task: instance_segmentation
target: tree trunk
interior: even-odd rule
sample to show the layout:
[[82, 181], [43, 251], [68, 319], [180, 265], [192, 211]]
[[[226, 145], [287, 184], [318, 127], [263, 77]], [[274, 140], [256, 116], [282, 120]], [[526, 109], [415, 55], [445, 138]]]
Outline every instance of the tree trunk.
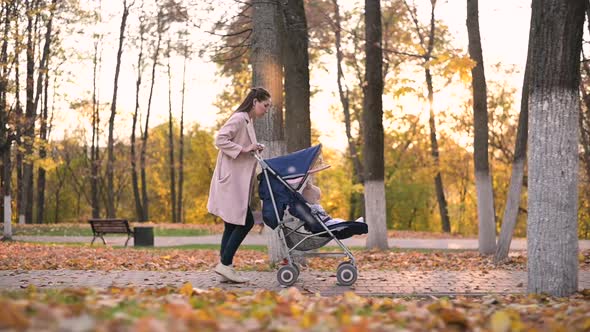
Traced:
[[143, 64], [143, 51], [144, 31], [145, 27], [143, 23], [140, 23], [140, 45], [137, 66], [136, 92], [135, 101], [135, 108], [132, 120], [132, 127], [130, 147], [131, 159], [132, 186], [134, 198], [136, 215], [137, 220], [144, 220], [143, 215], [143, 209], [139, 189], [137, 168], [136, 143], [136, 131], [139, 108], [139, 94], [142, 80]]
[[[440, 170], [439, 152], [436, 131], [435, 116], [433, 106], [434, 91], [433, 90], [432, 76], [429, 68], [426, 66], [425, 73], [425, 77], [427, 85], [429, 108], [429, 121], [431, 148], [431, 153], [436, 171], [435, 180], [435, 188], [443, 232], [449, 233], [451, 230], [447, 203], [444, 191], [444, 187]], [[435, 2], [432, 2], [430, 28], [428, 45], [427, 46], [427, 52], [424, 57], [425, 65], [430, 61], [434, 47], [435, 35], [435, 18], [434, 14], [435, 6]], [[420, 33], [419, 29], [417, 28], [418, 33]]]
[[[47, 125], [48, 117], [48, 109], [49, 63], [52, 34], [52, 24], [57, 0], [53, 0], [50, 7], [50, 15], [47, 24], [45, 37], [45, 41], [39, 74], [37, 84], [37, 95], [35, 101], [35, 110], [37, 107], [41, 90], [43, 87], [43, 77], [45, 78], [44, 93], [43, 92], [44, 99], [40, 122], [40, 136], [41, 144], [39, 150], [39, 157], [42, 159], [46, 157], [47, 153], [45, 145], [48, 141], [48, 129]], [[43, 167], [39, 167], [38, 171], [37, 190], [37, 223], [44, 223], [45, 219], [45, 185], [46, 171]]]
[[383, 250], [388, 249], [387, 237], [384, 174], [384, 140], [382, 96], [383, 92], [382, 57], [381, 45], [382, 41], [380, 0], [365, 0], [365, 30], [366, 42], [365, 46], [366, 60], [365, 85], [363, 86], [364, 102], [363, 118], [364, 126], [364, 166], [365, 206], [365, 219], [370, 229], [367, 240], [367, 248], [377, 248]]
[[[37, 190], [37, 223], [45, 223], [45, 193], [46, 171], [43, 167], [39, 167], [38, 171]], [[44, 96], [43, 109], [41, 113], [40, 136], [41, 141], [44, 142], [48, 142], [48, 92], [49, 78], [48, 71], [46, 68], [45, 77]], [[47, 156], [47, 152], [45, 146], [42, 144], [39, 151], [39, 157], [42, 159]]]
[[170, 43], [168, 40], [167, 50], [167, 54], [168, 60], [167, 64], [168, 84], [168, 96], [169, 116], [168, 125], [169, 133], [168, 137], [169, 159], [170, 185], [170, 195], [171, 203], [172, 223], [178, 223], [176, 212], [177, 212], [176, 205], [176, 173], [175, 166], [174, 145], [173, 124], [171, 92], [172, 88], [171, 86], [172, 80], [171, 68], [170, 61]]
[[578, 236], [577, 232], [578, 180], [579, 105], [580, 57], [584, 16], [587, 0], [532, 0], [531, 38], [532, 43], [531, 72], [529, 91], [529, 115], [528, 204], [527, 247], [528, 293], [547, 293], [554, 296], [569, 296], [578, 290]]
[[436, 132], [435, 117], [433, 107], [433, 94], [432, 77], [429, 69], [426, 69], [426, 79], [428, 91], [429, 107], [429, 124], [430, 132], [431, 152], [434, 162], [434, 166], [436, 170], [435, 181], [435, 188], [439, 211], [441, 218], [442, 228], [443, 232], [449, 233], [451, 230], [449, 217], [447, 203], [444, 191], [444, 187], [440, 170], [439, 152]]
[[[15, 73], [14, 77], [15, 87], [15, 135], [16, 147], [15, 151], [16, 173], [16, 212], [18, 216], [18, 224], [25, 224], [24, 215], [24, 211], [22, 199], [23, 180], [22, 182], [23, 168], [23, 154], [21, 150], [22, 145], [23, 125], [23, 111], [20, 99], [20, 52], [15, 52], [14, 57], [14, 63]], [[15, 49], [20, 49], [21, 47], [20, 38], [16, 38], [15, 43]], [[19, 20], [15, 18], [15, 31], [19, 31]], [[18, 15], [19, 11], [18, 2], [15, 2], [14, 12]]]
[[[3, 240], [12, 240], [11, 187], [11, 150], [12, 140], [10, 131], [6, 125], [8, 122], [7, 93], [8, 79], [8, 66], [4, 65], [0, 73], [0, 141], [2, 160], [2, 191], [3, 203], [2, 207], [3, 215]], [[8, 64], [8, 55], [7, 51], [8, 43], [8, 38], [10, 31], [10, 19], [12, 16], [10, 3], [4, 3], [1, 14], [5, 15], [2, 47], [0, 53], [0, 63], [4, 64]]]
[[[590, 95], [588, 91], [590, 87], [590, 67], [589, 63], [590, 59], [586, 58], [582, 50], [582, 62], [586, 80], [586, 85], [582, 81], [579, 88], [582, 92], [583, 101], [586, 109], [582, 108], [583, 111], [580, 115], [580, 121], [579, 119], [581, 135], [580, 135], [582, 143], [584, 164], [586, 173], [589, 181], [590, 181]], [[590, 31], [590, 6], [587, 6], [586, 13], [588, 27], [588, 31]]]
[[[590, 95], [588, 92], [588, 86], [581, 82], [580, 87], [582, 94], [582, 100], [585, 106], [582, 110], [579, 121], [581, 143], [582, 147], [582, 152], [585, 168], [586, 173], [590, 182]], [[588, 65], [588, 59], [582, 58], [583, 66], [587, 81], [590, 77], [590, 65]]]
[[511, 176], [504, 214], [502, 220], [501, 230], [493, 262], [498, 263], [506, 259], [508, 255], [513, 234], [517, 221], [520, 204], [521, 193], [523, 184], [524, 172], [526, 157], [528, 129], [528, 111], [530, 75], [530, 65], [532, 53], [531, 47], [532, 43], [529, 39], [528, 52], [522, 89], [520, 111], [517, 130]]
[[115, 209], [114, 194], [114, 136], [114, 123], [116, 112], [116, 108], [118, 85], [118, 81], [121, 63], [121, 59], [123, 50], [123, 45], [125, 34], [126, 21], [129, 13], [129, 8], [126, 0], [123, 0], [123, 11], [120, 28], [119, 43], [115, 71], [113, 95], [111, 105], [109, 123], [108, 143], [107, 147], [108, 151], [107, 170], [107, 218], [114, 218], [116, 213]]
[[[286, 147], [284, 139], [283, 114], [283, 72], [281, 50], [281, 23], [279, 1], [275, 0], [266, 1], [257, 0], [253, 2], [252, 18], [253, 24], [251, 61], [253, 73], [253, 86], [263, 86], [270, 92], [272, 99], [271, 109], [265, 117], [256, 120], [255, 125], [258, 141], [266, 146], [263, 154], [264, 158], [279, 156], [286, 153]], [[268, 231], [267, 236], [269, 259], [271, 263], [275, 263], [285, 257], [284, 245], [280, 240], [277, 232]]]
[[177, 213], [178, 218], [179, 222], [184, 223], [183, 198], [184, 169], [184, 112], [186, 84], [186, 65], [189, 54], [188, 49], [188, 44], [185, 43], [183, 53], [184, 57], [183, 66], [182, 91], [181, 92], [182, 97], [181, 104], [180, 126], [179, 149], [179, 166], [178, 173], [179, 177], [178, 186]]
[[162, 36], [160, 27], [161, 21], [160, 14], [158, 14], [158, 37], [152, 60], [152, 66], [150, 88], [144, 129], [140, 154], [140, 171], [142, 195], [142, 205], [143, 209], [142, 218], [140, 221], [149, 221], [149, 203], [147, 189], [146, 163], [147, 143], [149, 136], [149, 122], [155, 81], [156, 73], [155, 75], [158, 60]]
[[[359, 154], [357, 150], [357, 143], [351, 132], [351, 121], [349, 91], [346, 85], [342, 67], [343, 57], [341, 45], [341, 20], [338, 1], [332, 0], [334, 11], [334, 26], [337, 68], [337, 81], [339, 96], [343, 111], [346, 137], [347, 137], [348, 149], [352, 163], [354, 175], [352, 181], [353, 185], [363, 183], [363, 174], [362, 165]], [[364, 202], [364, 194], [352, 193], [350, 199], [350, 208], [349, 219], [354, 219], [357, 212], [355, 206], [361, 204], [361, 215], [364, 215], [364, 209], [362, 206]], [[356, 202], [362, 203], [357, 204]]]
[[478, 0], [467, 0], [467, 27], [469, 38], [469, 53], [471, 58], [476, 62], [476, 66], [472, 68], [472, 82], [473, 102], [474, 124], [474, 158], [478, 213], [479, 229], [478, 233], [480, 254], [485, 255], [494, 254], [496, 242], [494, 199], [492, 183], [489, 167], [488, 154], [488, 122], [487, 99], [487, 90], [479, 27]]
[[92, 118], [92, 132], [91, 155], [91, 195], [92, 217], [95, 218], [99, 218], [100, 214], [99, 197], [99, 125], [99, 105], [97, 94], [97, 70], [99, 65], [100, 59], [98, 55], [99, 51], [98, 49], [99, 41], [95, 41], [94, 47], [93, 70], [93, 90], [92, 99], [93, 103]]
[[[23, 182], [21, 203], [23, 203], [19, 212], [25, 223], [32, 223], [33, 195], [33, 164], [31, 160], [33, 152], [33, 142], [34, 136], [36, 111], [35, 107], [34, 84], [35, 50], [33, 31], [33, 14], [35, 10], [37, 1], [33, 0], [26, 0], [27, 22], [27, 34], [26, 57], [26, 102], [24, 128], [24, 148], [26, 157], [24, 158], [23, 173], [22, 177]], [[40, 15], [39, 13], [34, 15]]]
[[285, 132], [287, 152], [294, 152], [311, 146], [310, 96], [308, 41], [308, 32], [303, 0], [289, 0], [282, 2], [284, 22], [284, 59], [285, 117]]

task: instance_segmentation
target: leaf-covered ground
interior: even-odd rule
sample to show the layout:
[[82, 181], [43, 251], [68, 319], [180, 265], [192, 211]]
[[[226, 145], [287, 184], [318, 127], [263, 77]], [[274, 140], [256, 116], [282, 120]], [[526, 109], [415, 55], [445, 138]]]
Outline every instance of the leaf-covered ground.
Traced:
[[277, 293], [272, 291], [238, 292], [216, 289], [206, 291], [193, 288], [188, 282], [181, 288], [136, 289], [132, 288], [112, 288], [99, 290], [87, 288], [39, 291], [32, 287], [24, 291], [0, 293], [0, 329], [39, 331], [262, 331], [489, 331], [497, 332], [512, 331], [588, 331], [590, 327], [590, 293], [582, 292], [568, 298], [559, 299], [543, 296], [527, 296], [523, 295], [444, 298], [364, 298], [351, 293], [333, 297], [310, 296], [302, 294], [295, 288], [289, 288]]
[[[190, 271], [206, 271], [218, 263], [219, 257], [218, 250], [210, 249], [189, 250], [173, 249], [146, 249], [78, 246], [55, 244], [40, 244], [16, 242], [0, 242], [0, 269], [5, 270], [78, 269], [107, 270], [138, 270], [161, 271], [169, 270]], [[526, 271], [526, 258], [524, 252], [513, 254], [507, 262], [499, 265], [494, 265], [491, 257], [482, 257], [475, 251], [418, 251], [402, 250], [383, 252], [359, 250], [353, 252], [361, 270], [448, 270], [452, 271], [505, 269]], [[264, 251], [239, 249], [234, 264], [238, 269], [247, 270], [269, 271], [271, 269], [267, 261], [267, 255]], [[312, 258], [308, 260], [308, 268], [320, 271], [333, 271], [340, 261], [336, 259]], [[580, 270], [590, 270], [590, 249], [580, 254]]]
[[[60, 223], [58, 224], [31, 224], [21, 225], [17, 224], [12, 226], [13, 235], [44, 236], [91, 236], [92, 232], [89, 224], [85, 223]], [[137, 223], [131, 223], [131, 226], [150, 226], [154, 227], [156, 236], [195, 236], [213, 234], [221, 234], [223, 231], [223, 224], [219, 223], [215, 224], [182, 224], [160, 223]], [[393, 238], [417, 238], [424, 239], [469, 238], [471, 237], [456, 234], [428, 232], [389, 230], [388, 237]], [[256, 225], [252, 232], [259, 232], [261, 227]], [[4, 230], [0, 228], [0, 236]]]

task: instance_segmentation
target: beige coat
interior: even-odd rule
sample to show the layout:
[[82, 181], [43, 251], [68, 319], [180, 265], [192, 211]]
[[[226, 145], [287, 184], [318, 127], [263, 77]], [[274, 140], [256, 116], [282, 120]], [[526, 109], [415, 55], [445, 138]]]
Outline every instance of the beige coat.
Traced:
[[242, 148], [257, 142], [252, 120], [251, 120], [246, 112], [239, 112], [232, 115], [219, 131], [215, 140], [215, 144], [219, 150], [216, 165], [211, 182], [207, 207], [209, 212], [219, 217], [228, 223], [244, 226], [251, 192], [256, 164], [256, 159], [249, 153], [240, 153]]

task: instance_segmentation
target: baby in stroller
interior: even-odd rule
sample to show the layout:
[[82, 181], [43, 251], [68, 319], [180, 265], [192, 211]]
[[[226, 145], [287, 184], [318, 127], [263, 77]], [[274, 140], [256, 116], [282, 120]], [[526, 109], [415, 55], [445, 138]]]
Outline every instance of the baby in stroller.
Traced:
[[[313, 213], [317, 214], [321, 221], [328, 226], [343, 222], [346, 222], [346, 220], [338, 218], [332, 218], [319, 203], [321, 196], [321, 191], [319, 187], [313, 184], [313, 176], [310, 176], [305, 183], [301, 192], [302, 195], [307, 202], [310, 203], [310, 207]], [[314, 170], [310, 171], [312, 174]]]

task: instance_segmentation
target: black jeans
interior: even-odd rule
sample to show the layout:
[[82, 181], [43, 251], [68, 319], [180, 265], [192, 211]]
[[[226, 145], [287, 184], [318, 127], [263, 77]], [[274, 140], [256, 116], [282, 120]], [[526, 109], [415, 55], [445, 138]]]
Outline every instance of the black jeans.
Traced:
[[224, 222], [224, 232], [222, 237], [220, 253], [221, 263], [227, 266], [232, 264], [234, 256], [238, 248], [248, 233], [254, 225], [254, 219], [251, 210], [248, 206], [246, 218], [245, 225], [236, 225]]

